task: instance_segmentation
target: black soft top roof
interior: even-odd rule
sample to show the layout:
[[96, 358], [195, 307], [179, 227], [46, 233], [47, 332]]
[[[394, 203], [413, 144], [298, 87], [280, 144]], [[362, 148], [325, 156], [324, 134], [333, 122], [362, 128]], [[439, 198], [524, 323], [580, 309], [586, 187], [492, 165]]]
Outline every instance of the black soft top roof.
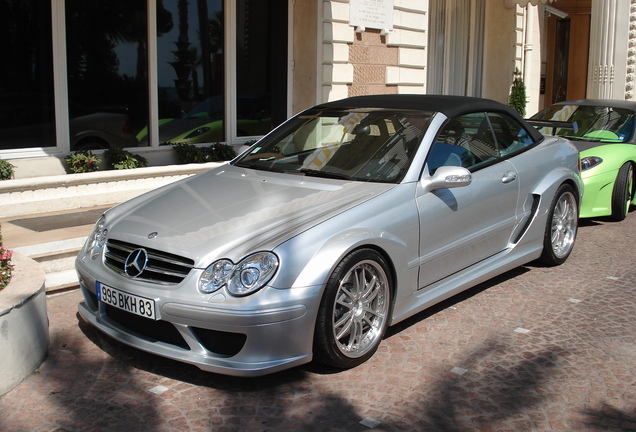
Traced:
[[553, 105], [573, 105], [592, 106], [607, 107], [627, 109], [629, 110], [636, 111], [636, 102], [632, 101], [623, 100], [605, 99], [581, 99], [577, 100], [569, 100], [556, 103]]
[[524, 125], [535, 141], [541, 140], [542, 136], [537, 129], [527, 124], [521, 116], [511, 107], [495, 101], [482, 98], [462, 96], [402, 94], [400, 95], [376, 95], [358, 96], [322, 104], [313, 108], [378, 108], [428, 111], [429, 112], [439, 112], [450, 118], [473, 112], [504, 112], [516, 119]]
[[504, 111], [510, 113], [514, 116], [519, 116], [512, 108], [492, 100], [473, 97], [457, 96], [433, 95], [400, 94], [402, 95], [373, 95], [352, 97], [319, 105], [318, 108], [326, 107], [377, 108], [399, 109], [418, 110], [443, 113], [448, 117], [454, 117], [458, 115], [470, 112], [483, 111]]

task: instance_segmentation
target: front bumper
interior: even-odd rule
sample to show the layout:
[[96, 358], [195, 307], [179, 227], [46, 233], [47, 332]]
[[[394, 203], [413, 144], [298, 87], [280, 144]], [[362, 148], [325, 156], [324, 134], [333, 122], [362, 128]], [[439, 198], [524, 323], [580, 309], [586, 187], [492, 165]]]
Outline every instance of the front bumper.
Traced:
[[264, 375], [310, 362], [312, 358], [313, 334], [321, 287], [297, 288], [286, 290], [268, 289], [274, 293], [278, 292], [290, 301], [277, 303], [275, 307], [259, 309], [227, 309], [216, 308], [212, 305], [203, 307], [175, 301], [158, 302], [162, 318], [156, 321], [137, 316], [97, 301], [95, 293], [86, 286], [80, 285], [85, 299], [77, 306], [83, 319], [114, 339], [144, 351], [194, 365], [205, 371], [243, 377]]
[[580, 218], [590, 218], [608, 216], [612, 215], [612, 195], [617, 174], [617, 171], [607, 171], [602, 173], [590, 175], [583, 175], [584, 189], [584, 193], [580, 208]]

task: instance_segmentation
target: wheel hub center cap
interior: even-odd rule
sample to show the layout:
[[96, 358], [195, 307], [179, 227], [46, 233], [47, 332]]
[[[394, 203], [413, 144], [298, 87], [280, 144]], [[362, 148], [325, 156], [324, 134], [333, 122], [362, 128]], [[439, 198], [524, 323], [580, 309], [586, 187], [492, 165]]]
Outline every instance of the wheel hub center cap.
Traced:
[[360, 319], [364, 312], [364, 304], [362, 300], [356, 300], [354, 304], [353, 309], [352, 307], [353, 314], [356, 319]]

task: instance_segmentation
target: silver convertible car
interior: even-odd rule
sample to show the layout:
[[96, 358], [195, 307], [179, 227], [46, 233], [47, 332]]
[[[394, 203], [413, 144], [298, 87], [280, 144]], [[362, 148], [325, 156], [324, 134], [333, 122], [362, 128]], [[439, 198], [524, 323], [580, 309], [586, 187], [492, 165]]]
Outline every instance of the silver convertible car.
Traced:
[[198, 366], [202, 370], [238, 376], [260, 376], [315, 360], [339, 368], [355, 367], [374, 355], [388, 327], [494, 276], [539, 258], [548, 265], [562, 264], [573, 250], [578, 224], [578, 206], [582, 191], [577, 152], [564, 138], [544, 137], [507, 106], [484, 99], [447, 96], [394, 95], [357, 97], [319, 105], [294, 116], [229, 163], [150, 192], [108, 210], [97, 223], [75, 263], [84, 297], [78, 308], [82, 317], [112, 338], [145, 351]]

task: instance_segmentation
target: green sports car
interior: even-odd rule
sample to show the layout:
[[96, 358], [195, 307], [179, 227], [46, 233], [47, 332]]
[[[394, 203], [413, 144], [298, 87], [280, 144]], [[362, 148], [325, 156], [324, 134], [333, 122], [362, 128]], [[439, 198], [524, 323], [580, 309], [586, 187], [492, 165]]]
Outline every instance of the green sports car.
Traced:
[[565, 122], [570, 125], [556, 123], [560, 126], [544, 126], [539, 129], [545, 135], [561, 136], [570, 140], [578, 150], [581, 158], [581, 173], [584, 184], [584, 193], [580, 208], [580, 217], [585, 218], [609, 217], [615, 221], [624, 220], [634, 202], [634, 168], [636, 164], [636, 141], [635, 130], [636, 102], [613, 100], [596, 100], [586, 99], [560, 102], [546, 108], [533, 116], [531, 120]]
[[[160, 145], [214, 143], [225, 141], [224, 120], [223, 112], [224, 108], [223, 97], [216, 96], [208, 99], [199, 104], [181, 118], [165, 118], [159, 119], [159, 139]], [[242, 137], [251, 136], [261, 136], [267, 134], [272, 128], [270, 115], [265, 106], [264, 100], [254, 97], [239, 97], [237, 109], [237, 135]], [[148, 145], [148, 128], [144, 127], [136, 136], [141, 145]]]

